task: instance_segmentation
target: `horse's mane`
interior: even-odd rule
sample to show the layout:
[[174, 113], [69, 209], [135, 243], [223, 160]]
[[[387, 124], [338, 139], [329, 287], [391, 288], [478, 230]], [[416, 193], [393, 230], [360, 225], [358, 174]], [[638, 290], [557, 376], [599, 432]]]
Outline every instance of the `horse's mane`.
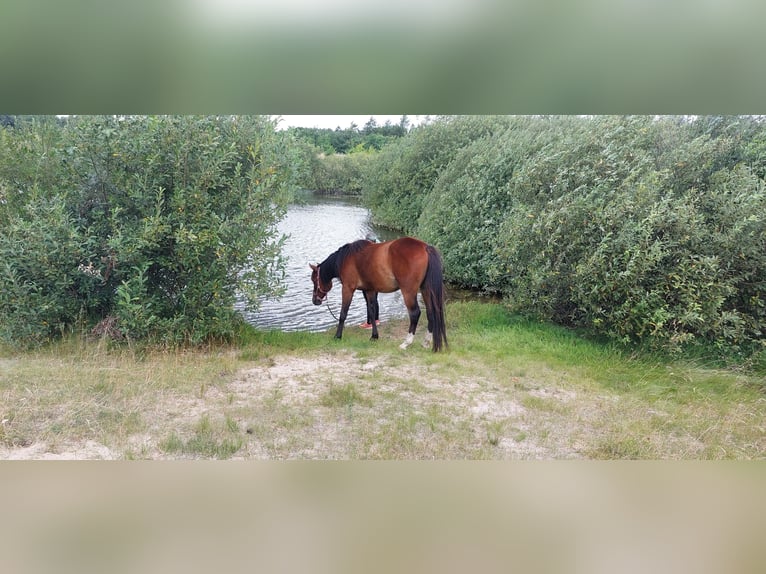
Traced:
[[349, 256], [362, 250], [373, 242], [365, 239], [361, 239], [354, 242], [343, 245], [337, 251], [333, 253], [320, 263], [320, 278], [323, 284], [328, 284], [334, 278], [340, 276], [340, 271], [344, 261]]

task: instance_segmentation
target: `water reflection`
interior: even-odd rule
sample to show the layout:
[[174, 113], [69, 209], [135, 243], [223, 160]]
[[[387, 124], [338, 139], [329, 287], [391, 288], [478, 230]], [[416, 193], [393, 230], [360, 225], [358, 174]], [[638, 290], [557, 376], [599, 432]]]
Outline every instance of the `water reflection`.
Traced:
[[[311, 301], [312, 291], [309, 263], [319, 263], [343, 244], [362, 238], [384, 241], [398, 236], [391, 232], [372, 225], [368, 210], [352, 200], [341, 198], [326, 198], [311, 195], [299, 203], [290, 206], [285, 217], [279, 225], [279, 230], [288, 236], [283, 252], [286, 259], [285, 295], [278, 299], [265, 299], [256, 313], [244, 313], [246, 320], [257, 327], [293, 331], [322, 331], [335, 326], [337, 322], [326, 308], [328, 304], [337, 317], [340, 311], [341, 289], [338, 280], [322, 306], [314, 306]], [[404, 317], [406, 313], [400, 292], [379, 295], [381, 321], [394, 317]], [[362, 294], [358, 292], [354, 297], [346, 323], [346, 327], [354, 327], [366, 320], [366, 310]]]

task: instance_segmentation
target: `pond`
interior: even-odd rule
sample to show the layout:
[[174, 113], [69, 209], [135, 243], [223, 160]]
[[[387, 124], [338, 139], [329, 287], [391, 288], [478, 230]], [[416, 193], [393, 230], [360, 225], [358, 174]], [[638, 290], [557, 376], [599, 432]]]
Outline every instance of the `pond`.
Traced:
[[[242, 312], [247, 321], [259, 328], [289, 331], [323, 331], [335, 326], [337, 322], [328, 309], [328, 305], [337, 318], [341, 304], [341, 289], [337, 279], [325, 302], [320, 306], [313, 306], [309, 263], [319, 263], [344, 244], [364, 238], [382, 241], [399, 237], [395, 232], [374, 226], [371, 222], [369, 211], [358, 202], [350, 198], [328, 197], [309, 194], [299, 202], [289, 206], [286, 215], [279, 225], [279, 231], [288, 236], [282, 252], [286, 260], [285, 293], [280, 299], [264, 299], [257, 313]], [[400, 292], [379, 295], [380, 315], [381, 323], [393, 317], [405, 317], [406, 313]], [[366, 321], [366, 308], [363, 295], [357, 291], [352, 302], [346, 322], [346, 327], [354, 327]]]

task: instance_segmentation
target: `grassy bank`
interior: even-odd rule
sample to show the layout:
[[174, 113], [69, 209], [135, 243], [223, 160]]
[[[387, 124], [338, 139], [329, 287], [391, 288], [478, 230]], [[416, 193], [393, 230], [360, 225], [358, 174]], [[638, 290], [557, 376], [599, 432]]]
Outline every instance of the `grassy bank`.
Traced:
[[0, 354], [0, 458], [307, 458], [332, 459], [385, 458], [587, 458], [750, 459], [766, 457], [766, 389], [762, 377], [655, 358], [631, 358], [610, 347], [582, 339], [568, 331], [511, 317], [497, 304], [462, 302], [447, 306], [450, 351], [436, 355], [416, 344], [404, 353], [397, 347], [407, 330], [403, 320], [382, 324], [380, 341], [371, 344], [368, 331], [349, 327], [340, 343], [328, 334], [247, 332], [238, 346], [189, 351], [143, 351], [72, 339], [35, 352]]

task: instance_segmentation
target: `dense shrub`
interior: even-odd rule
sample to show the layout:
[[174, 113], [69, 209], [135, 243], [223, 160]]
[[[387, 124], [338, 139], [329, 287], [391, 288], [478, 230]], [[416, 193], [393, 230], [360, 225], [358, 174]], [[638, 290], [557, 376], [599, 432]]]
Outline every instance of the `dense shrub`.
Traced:
[[[762, 338], [765, 324], [757, 302], [763, 295], [763, 276], [766, 269], [763, 183], [744, 167], [718, 169], [720, 156], [730, 153], [730, 142], [710, 140], [706, 135], [690, 139], [658, 156], [656, 147], [640, 148], [632, 138], [625, 142], [611, 135], [588, 163], [592, 166], [608, 165], [607, 175], [624, 164], [632, 167], [614, 179], [588, 175], [589, 182], [541, 201], [517, 201], [508, 212], [502, 229], [500, 250], [509, 272], [505, 292], [514, 307], [565, 324], [582, 326], [625, 342], [645, 341], [674, 349], [692, 340], [706, 340], [730, 348]], [[655, 137], [680, 126], [657, 123], [644, 128]]]
[[[236, 327], [235, 300], [254, 307], [260, 295], [275, 291], [280, 279], [280, 242], [276, 228], [293, 182], [289, 150], [265, 118], [195, 117], [74, 117], [63, 130], [47, 161], [52, 173], [41, 182], [35, 169], [0, 174], [4, 189], [11, 187], [17, 195], [15, 205], [7, 204], [3, 214], [4, 238], [0, 244], [6, 273], [0, 279], [0, 292], [13, 294], [14, 299], [0, 298], [0, 321], [4, 326], [24, 322], [24, 329], [5, 328], [1, 336], [11, 341], [40, 340], [83, 319], [90, 324], [107, 317], [117, 317], [122, 334], [134, 338], [149, 338], [171, 342], [194, 342], [231, 335]], [[35, 129], [11, 137], [35, 141]], [[5, 156], [14, 155], [14, 146], [5, 146]], [[31, 159], [15, 153], [20, 164]]]
[[77, 231], [63, 201], [58, 197], [47, 198], [33, 197], [22, 208], [17, 217], [13, 217], [0, 234], [0, 340], [41, 342], [60, 333], [78, 319], [84, 304], [92, 303], [97, 280], [78, 269], [78, 262], [83, 262], [86, 251], [85, 241]]
[[63, 135], [62, 127], [54, 117], [43, 116], [30, 119], [24, 122], [19, 121], [0, 129], [0, 225], [6, 223], [9, 217], [23, 208], [25, 203], [29, 200], [33, 189], [44, 190], [56, 189], [61, 183], [61, 173], [63, 148], [61, 142]]
[[352, 153], [344, 154], [320, 155], [313, 160], [313, 168], [309, 177], [302, 182], [303, 187], [315, 191], [332, 194], [358, 195], [362, 193], [365, 169], [374, 156], [376, 152], [357, 150]]
[[[733, 350], [762, 347], [766, 332], [766, 212], [763, 175], [766, 171], [766, 124], [759, 118], [721, 117], [536, 117], [506, 119], [503, 128], [476, 132], [469, 139], [443, 138], [451, 122], [421, 128], [416, 140], [411, 134], [390, 150], [390, 169], [380, 179], [391, 184], [365, 196], [386, 218], [405, 232], [419, 234], [442, 249], [447, 279], [465, 286], [503, 293], [515, 310], [608, 336], [616, 340], [674, 349], [695, 341]], [[438, 161], [426, 161], [426, 151], [438, 148]], [[421, 144], [433, 140], [443, 141], [443, 148]]]
[[515, 200], [509, 189], [509, 183], [518, 171], [524, 168], [529, 157], [536, 153], [551, 138], [546, 134], [550, 126], [547, 122], [529, 118], [512, 118], [505, 129], [494, 133], [488, 133], [461, 148], [441, 172], [423, 201], [424, 206], [418, 223], [417, 232], [424, 240], [437, 244], [442, 252], [447, 280], [465, 287], [488, 291], [501, 290], [504, 265], [496, 251], [499, 227]]
[[404, 137], [386, 146], [375, 156], [366, 173], [363, 195], [366, 204], [370, 207], [374, 221], [381, 225], [401, 230], [412, 235], [417, 232], [418, 220], [423, 209], [424, 199], [442, 172], [461, 148], [480, 138], [504, 128], [508, 122], [508, 118], [489, 116], [459, 116], [446, 118], [437, 118], [434, 122], [414, 128]]

